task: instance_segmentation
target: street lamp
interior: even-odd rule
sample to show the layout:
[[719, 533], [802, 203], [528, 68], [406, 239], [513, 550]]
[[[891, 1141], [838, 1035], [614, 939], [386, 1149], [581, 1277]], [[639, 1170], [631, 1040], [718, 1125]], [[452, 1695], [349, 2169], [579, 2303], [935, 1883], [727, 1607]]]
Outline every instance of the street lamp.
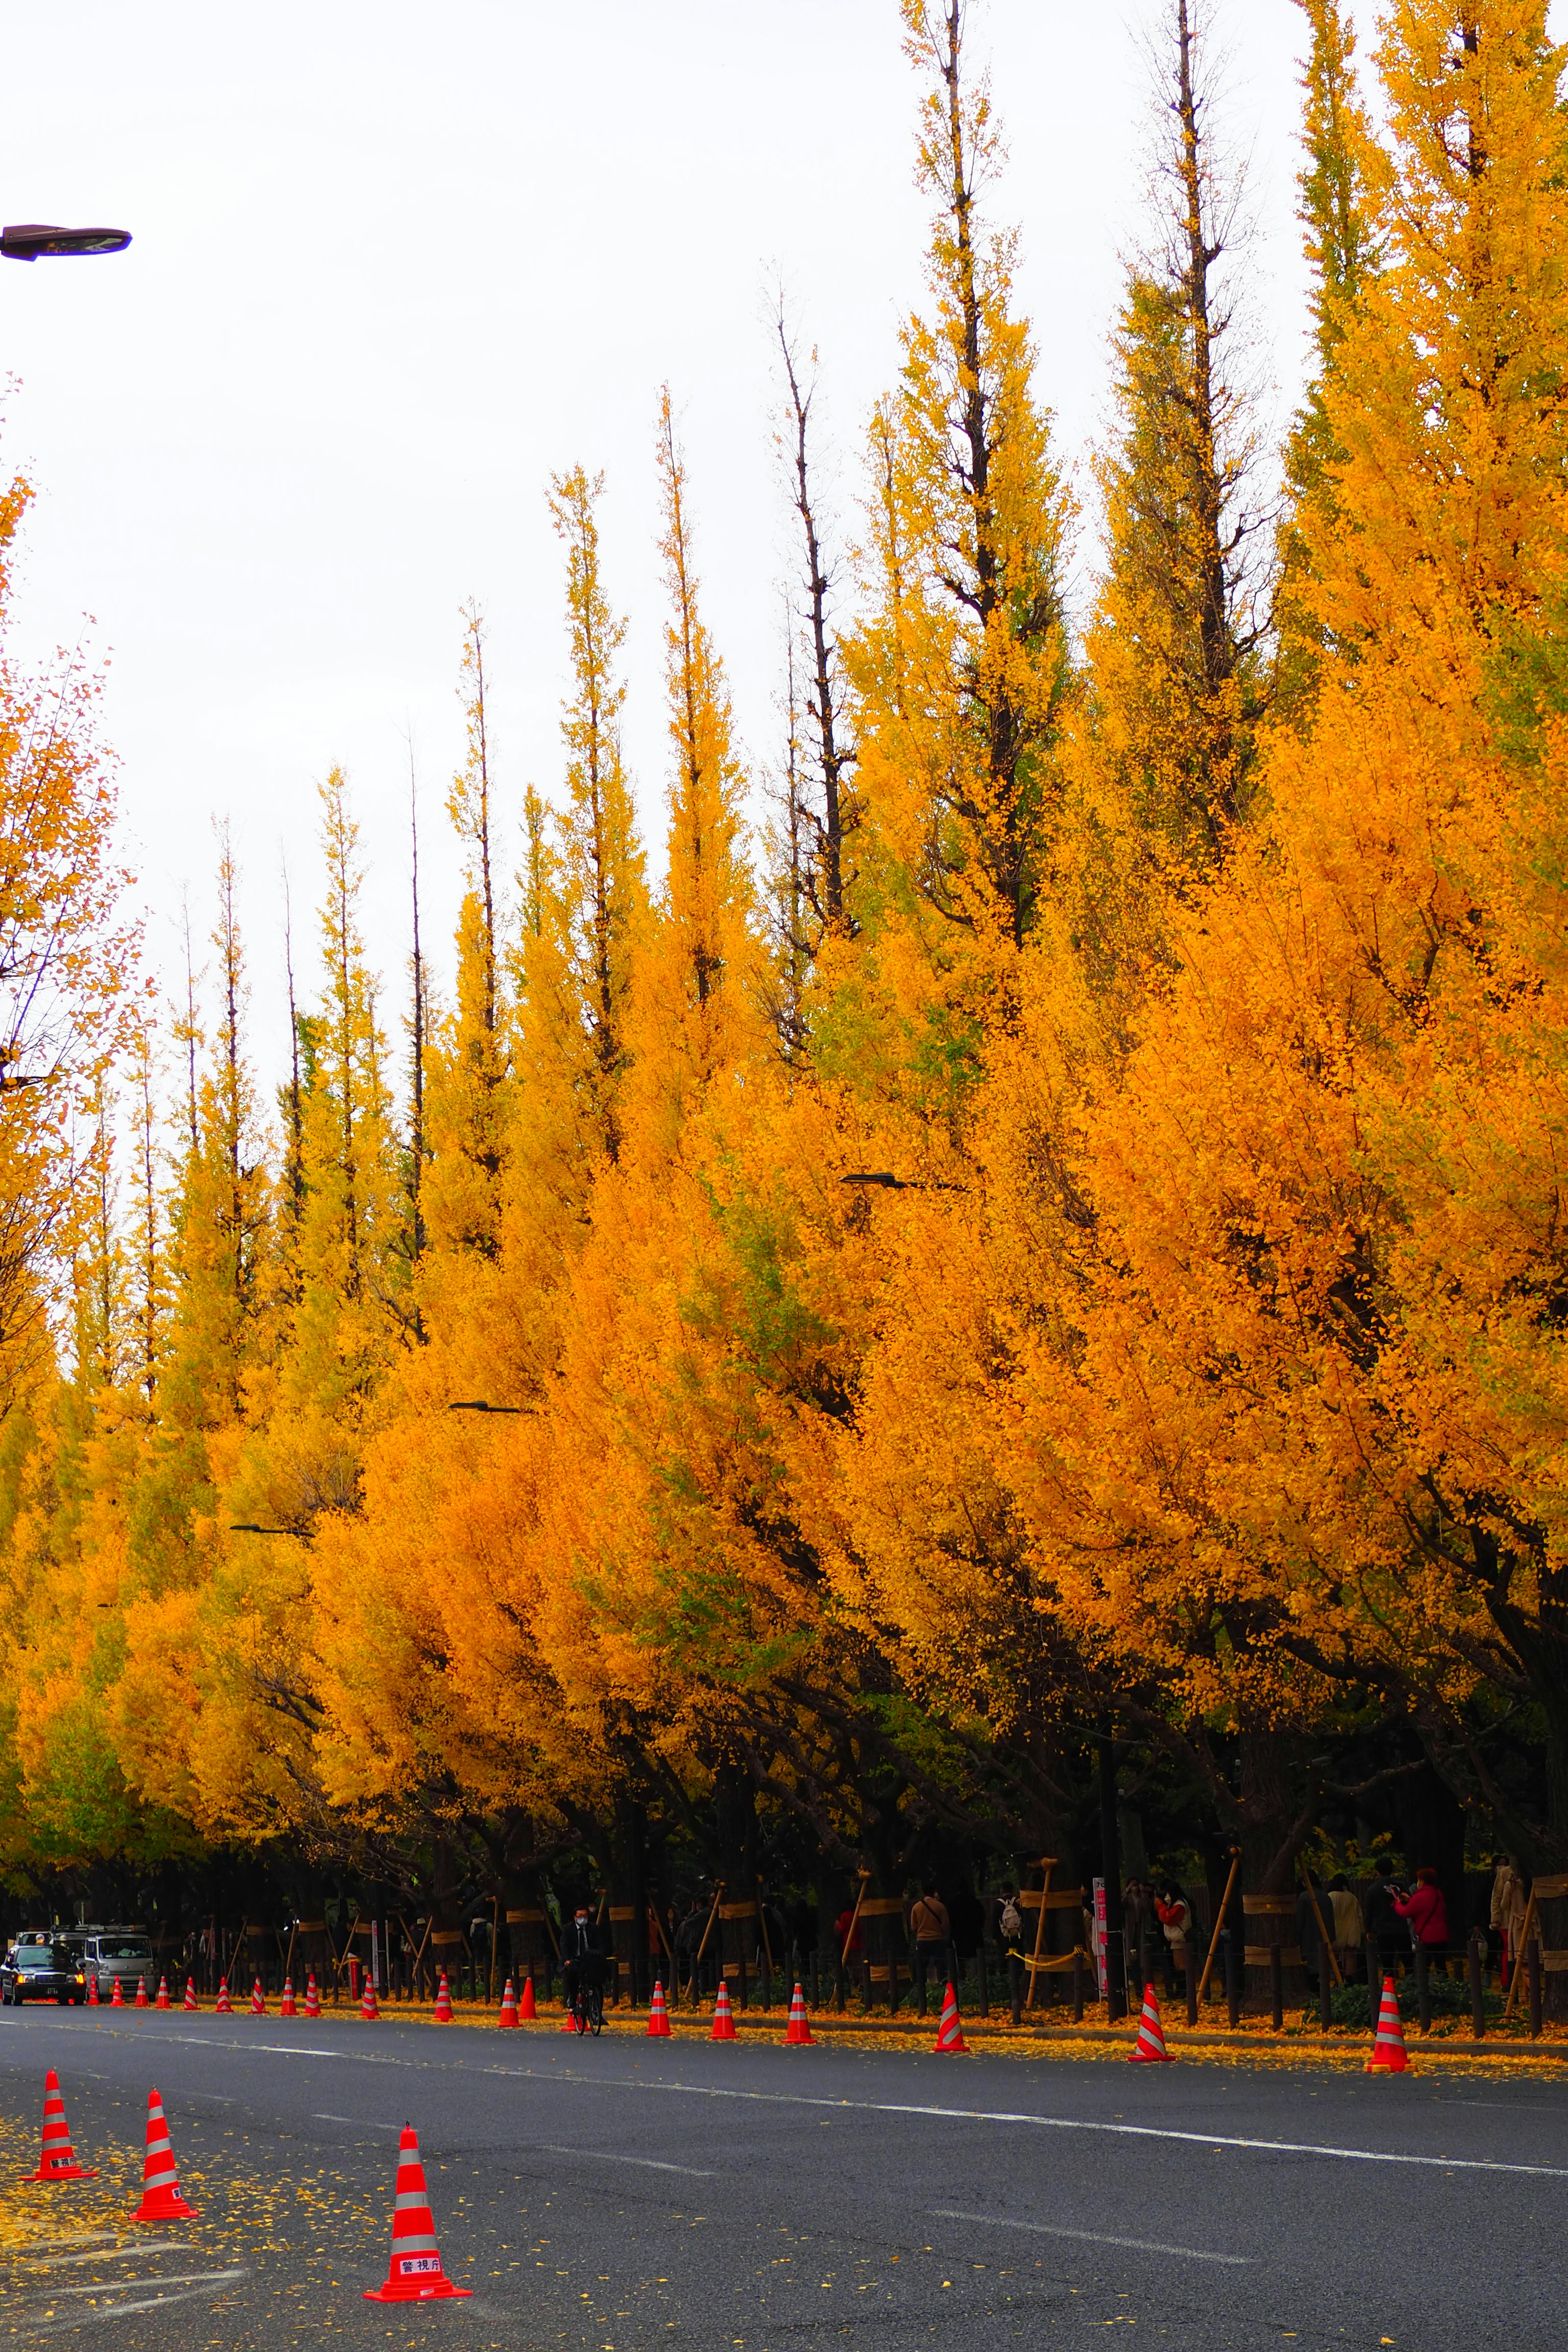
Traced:
[[132, 241], [132, 233], [112, 227], [68, 228], [55, 225], [32, 223], [5, 226], [0, 232], [0, 257], [30, 262], [39, 257], [118, 253], [125, 249]]

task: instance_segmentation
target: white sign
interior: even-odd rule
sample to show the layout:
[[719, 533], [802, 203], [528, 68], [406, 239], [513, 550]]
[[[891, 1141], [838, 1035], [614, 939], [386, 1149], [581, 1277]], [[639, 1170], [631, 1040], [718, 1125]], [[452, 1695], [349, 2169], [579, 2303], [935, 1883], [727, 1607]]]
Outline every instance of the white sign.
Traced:
[[379, 1992], [383, 1988], [379, 1960], [379, 1923], [373, 1918], [371, 1925], [371, 1981]]
[[1103, 2000], [1107, 1996], [1107, 1942], [1108, 1913], [1105, 1880], [1097, 1876], [1092, 1880], [1094, 1961], [1100, 1996]]

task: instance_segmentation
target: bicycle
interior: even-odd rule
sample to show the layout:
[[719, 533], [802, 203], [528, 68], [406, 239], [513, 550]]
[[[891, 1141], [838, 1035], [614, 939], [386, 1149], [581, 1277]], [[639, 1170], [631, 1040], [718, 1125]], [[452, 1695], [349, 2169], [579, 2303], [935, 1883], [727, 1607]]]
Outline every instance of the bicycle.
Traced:
[[591, 2032], [596, 2036], [603, 2032], [603, 1990], [598, 1981], [589, 1983], [579, 1983], [568, 2001], [568, 2013], [574, 2030], [580, 2036]]

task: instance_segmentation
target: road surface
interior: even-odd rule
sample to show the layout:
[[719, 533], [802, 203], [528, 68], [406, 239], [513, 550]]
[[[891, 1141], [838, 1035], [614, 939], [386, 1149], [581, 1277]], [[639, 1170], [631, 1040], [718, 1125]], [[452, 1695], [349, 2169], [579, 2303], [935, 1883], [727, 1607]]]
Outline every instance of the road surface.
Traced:
[[[1310, 2069], [1007, 2056], [936, 2058], [903, 2050], [668, 2042], [405, 2024], [33, 2009], [0, 2012], [0, 2158], [13, 2179], [36, 2162], [45, 2067], [58, 2069], [78, 2158], [101, 2168], [94, 2183], [14, 2190], [0, 2207], [0, 2341], [275, 2352], [326, 2336], [363, 2347], [528, 2347], [532, 2352], [894, 2352], [1098, 2346], [1123, 2328], [1163, 2352], [1255, 2352], [1264, 2345], [1558, 2352], [1568, 2338], [1568, 2082], [1523, 2072], [1391, 2081]], [[472, 2300], [390, 2307], [361, 2299], [385, 2278], [398, 2132], [406, 2118], [418, 2131], [443, 2260]], [[160, 2090], [185, 2193], [202, 2218], [147, 2231], [126, 2226], [140, 2188], [147, 2092]]]

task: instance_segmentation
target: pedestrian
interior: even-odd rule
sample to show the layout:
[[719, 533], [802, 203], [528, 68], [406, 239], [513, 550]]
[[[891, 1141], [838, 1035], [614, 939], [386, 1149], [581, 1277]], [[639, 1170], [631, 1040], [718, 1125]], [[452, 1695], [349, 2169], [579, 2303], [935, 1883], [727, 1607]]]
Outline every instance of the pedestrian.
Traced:
[[1024, 1958], [1023, 1945], [1024, 1928], [1023, 1916], [1012, 1881], [1004, 1881], [996, 1897], [994, 1924], [997, 1941], [1005, 1962], [1009, 1990], [1009, 2007], [1016, 2022], [1021, 2011], [1023, 1992]]
[[909, 1926], [914, 1940], [914, 1977], [921, 2015], [927, 2013], [926, 1988], [929, 1970], [935, 1966], [939, 1983], [942, 1988], [953, 1974], [951, 1953], [951, 1926], [949, 1915], [934, 1883], [927, 1883], [910, 1910]]
[[1500, 1967], [1500, 1982], [1507, 1986], [1519, 1950], [1528, 1906], [1528, 1896], [1524, 1878], [1515, 1854], [1494, 1854], [1494, 1878], [1490, 1895], [1489, 1918], [1491, 1954]]
[[1163, 1936], [1164, 1980], [1167, 2000], [1173, 1995], [1176, 1972], [1185, 1969], [1186, 1932], [1191, 1924], [1191, 1908], [1178, 1884], [1168, 1881], [1154, 1897], [1155, 1910]]
[[1396, 1913], [1393, 1862], [1384, 1855], [1375, 1862], [1373, 1875], [1363, 1902], [1364, 1921], [1367, 1941], [1373, 1951], [1375, 1971], [1380, 1978], [1390, 1961], [1409, 1949], [1409, 1931]]
[[1394, 1897], [1394, 1909], [1406, 1923], [1414, 1943], [1424, 1950], [1428, 1960], [1447, 1960], [1448, 1935], [1444, 1898], [1435, 1869], [1426, 1865], [1417, 1870], [1415, 1887], [1406, 1895]]
[[1361, 1953], [1366, 1932], [1361, 1906], [1342, 1872], [1331, 1879], [1327, 1892], [1332, 1916], [1327, 1920], [1342, 1977], [1348, 1982], [1354, 1973], [1357, 1956]]

